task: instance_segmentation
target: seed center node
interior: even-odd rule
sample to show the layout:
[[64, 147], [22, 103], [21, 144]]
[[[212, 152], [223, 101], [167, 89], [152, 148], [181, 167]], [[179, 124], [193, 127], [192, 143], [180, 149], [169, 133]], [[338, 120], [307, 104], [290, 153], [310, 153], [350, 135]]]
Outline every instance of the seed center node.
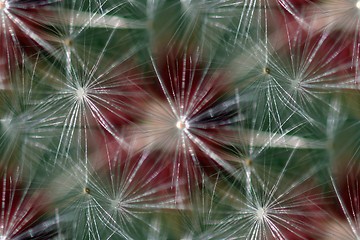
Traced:
[[270, 68], [266, 67], [263, 69], [263, 73], [269, 75], [271, 72]]
[[187, 122], [183, 120], [179, 120], [176, 124], [176, 126], [179, 130], [183, 130], [188, 128], [188, 123]]
[[79, 99], [84, 99], [87, 95], [86, 90], [84, 88], [80, 87], [76, 90], [76, 97]]
[[84, 193], [86, 194], [90, 194], [91, 193], [90, 189], [86, 187], [85, 189], [84, 187]]
[[259, 207], [261, 208], [257, 209], [256, 213], [256, 217], [259, 219], [263, 219], [266, 218], [267, 214], [266, 209], [262, 208], [264, 207]]

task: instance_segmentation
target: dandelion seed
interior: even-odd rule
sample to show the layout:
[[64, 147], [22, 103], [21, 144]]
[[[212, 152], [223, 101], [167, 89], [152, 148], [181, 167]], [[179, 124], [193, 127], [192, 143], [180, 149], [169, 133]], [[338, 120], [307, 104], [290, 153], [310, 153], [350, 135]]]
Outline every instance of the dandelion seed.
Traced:
[[61, 216], [69, 216], [70, 220], [64, 223], [64, 227], [69, 228], [75, 226], [73, 237], [82, 237], [83, 231], [88, 231], [86, 237], [90, 237], [97, 232], [97, 238], [102, 239], [112, 236], [129, 239], [137, 239], [138, 234], [146, 232], [145, 229], [151, 228], [147, 216], [154, 212], [175, 209], [180, 200], [176, 202], [171, 186], [170, 177], [165, 174], [166, 168], [156, 161], [146, 152], [136, 154], [125, 149], [123, 145], [115, 140], [107, 142], [93, 155], [86, 157], [88, 161], [75, 161], [71, 159], [59, 162], [56, 175], [50, 186], [51, 191], [49, 193], [59, 210]]
[[[308, 190], [307, 186], [301, 187], [307, 181], [309, 176], [302, 177], [291, 184], [287, 181], [280, 179], [283, 177], [282, 172], [278, 179], [272, 185], [271, 180], [266, 180], [261, 184], [253, 182], [250, 186], [250, 189], [244, 193], [242, 189], [238, 189], [234, 194], [230, 188], [224, 193], [227, 197], [223, 199], [224, 203], [228, 201], [229, 206], [232, 206], [228, 217], [219, 222], [218, 229], [227, 234], [228, 238], [234, 238], [240, 236], [245, 239], [305, 239], [320, 233], [315, 225], [320, 223], [325, 215], [319, 205], [316, 205], [321, 202], [322, 195], [318, 193], [311, 193], [312, 190]], [[283, 187], [282, 180], [286, 186]]]
[[240, 54], [240, 58], [234, 62], [234, 68], [239, 71], [239, 81], [235, 83], [241, 91], [241, 94], [258, 96], [256, 104], [259, 108], [257, 113], [258, 118], [263, 113], [263, 122], [269, 124], [268, 129], [274, 128], [284, 132], [284, 125], [289, 123], [295, 118], [300, 117], [306, 122], [314, 126], [318, 125], [316, 119], [317, 112], [330, 107], [326, 99], [326, 93], [330, 91], [342, 89], [354, 89], [353, 78], [348, 74], [351, 70], [351, 65], [342, 58], [342, 55], [346, 50], [338, 44], [334, 43], [327, 33], [316, 35], [309, 33], [305, 33], [302, 29], [298, 28], [293, 34], [289, 33], [291, 26], [286, 25], [284, 31], [286, 31], [286, 40], [283, 39], [278, 41], [270, 36], [266, 41], [255, 40], [252, 44], [249, 37], [248, 42], [249, 46], [245, 47], [243, 54]]
[[220, 80], [222, 76], [209, 68], [211, 63], [202, 63], [200, 59], [200, 52], [181, 51], [177, 53], [173, 48], [165, 51], [166, 56], [158, 60], [152, 59], [158, 83], [153, 89], [149, 89], [149, 95], [154, 97], [144, 105], [143, 118], [139, 129], [134, 129], [133, 137], [138, 144], [138, 149], [149, 149], [153, 151], [161, 151], [159, 158], [171, 167], [172, 171], [173, 185], [177, 188], [177, 181], [186, 175], [190, 185], [196, 185], [199, 177], [199, 165], [204, 164], [209, 170], [211, 166], [217, 166], [230, 170], [231, 166], [216, 155], [212, 147], [216, 145], [217, 137], [216, 130], [238, 120], [234, 115], [234, 102], [230, 100], [218, 103], [218, 98], [223, 94], [224, 80]]
[[359, 10], [360, 8], [360, 1], [357, 1], [356, 6]]
[[116, 62], [112, 62], [109, 66], [108, 62], [103, 55], [99, 55], [95, 61], [84, 62], [78, 59], [74, 61], [71, 57], [68, 62], [58, 70], [54, 65], [46, 66], [52, 71], [45, 71], [39, 67], [37, 72], [41, 80], [32, 91], [43, 97], [37, 99], [38, 110], [43, 110], [44, 117], [52, 119], [55, 115], [62, 125], [57, 130], [58, 136], [54, 136], [53, 141], [57, 141], [53, 162], [55, 164], [58, 158], [65, 159], [59, 156], [66, 156], [75, 143], [86, 151], [90, 150], [88, 147], [91, 142], [88, 138], [91, 134], [96, 133], [108, 134], [122, 142], [122, 137], [119, 132], [119, 126], [131, 122], [131, 118], [135, 118], [135, 114], [139, 112], [137, 106], [142, 103], [142, 92], [138, 86], [142, 77], [136, 70], [138, 66], [134, 66], [130, 63], [133, 52]]
[[91, 238], [102, 238], [101, 233], [108, 234], [103, 230], [107, 229], [106, 224], [111, 221], [111, 218], [103, 211], [101, 203], [99, 201], [99, 196], [102, 196], [102, 191], [103, 185], [101, 185], [102, 181], [88, 162], [84, 161], [75, 162], [71, 158], [67, 161], [63, 161], [61, 165], [56, 166], [57, 171], [49, 186], [49, 197], [55, 205], [59, 212], [60, 217], [66, 217], [67, 221], [61, 222], [60, 225], [72, 238], [80, 239]]

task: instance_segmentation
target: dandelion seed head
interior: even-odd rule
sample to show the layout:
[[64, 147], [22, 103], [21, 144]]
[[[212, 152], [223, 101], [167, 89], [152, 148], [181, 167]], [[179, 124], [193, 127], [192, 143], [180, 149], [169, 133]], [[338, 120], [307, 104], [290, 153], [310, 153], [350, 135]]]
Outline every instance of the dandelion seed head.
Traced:
[[360, 11], [360, 1], [357, 1], [356, 6]]

